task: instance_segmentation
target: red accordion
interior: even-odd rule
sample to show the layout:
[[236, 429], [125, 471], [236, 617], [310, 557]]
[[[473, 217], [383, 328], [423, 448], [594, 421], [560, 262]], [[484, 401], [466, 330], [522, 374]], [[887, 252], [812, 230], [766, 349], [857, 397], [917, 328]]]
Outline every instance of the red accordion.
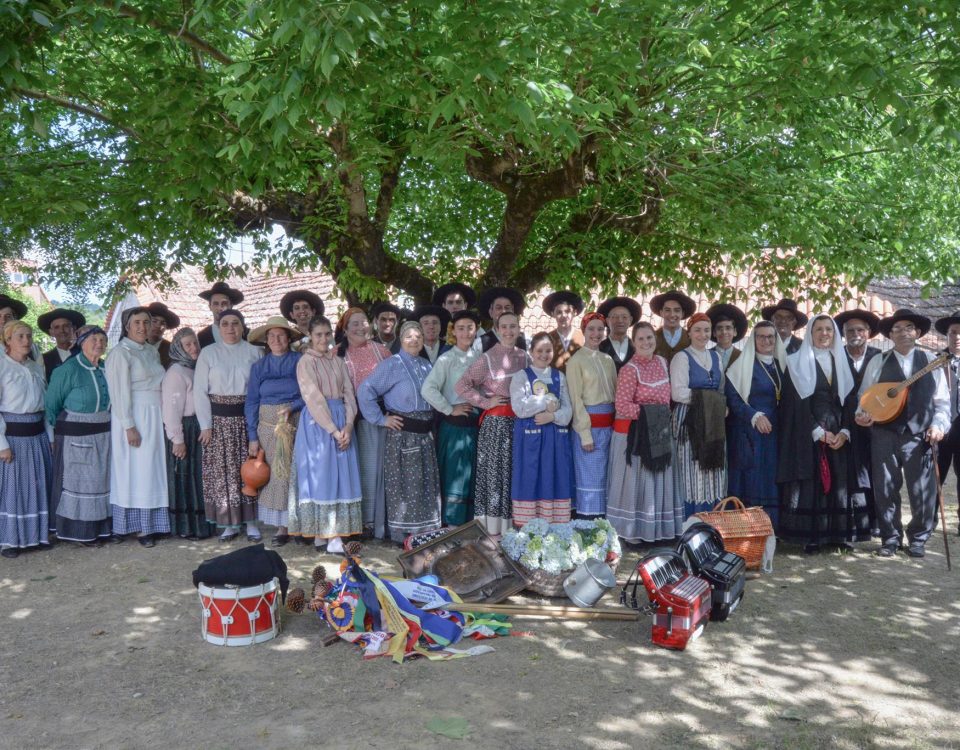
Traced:
[[636, 609], [641, 609], [637, 600], [637, 588], [641, 581], [646, 590], [653, 616], [652, 631], [652, 642], [663, 647], [680, 650], [684, 649], [689, 642], [699, 637], [709, 620], [711, 611], [711, 587], [707, 581], [691, 574], [683, 557], [672, 549], [652, 552], [640, 561], [621, 593], [621, 603]]
[[710, 619], [716, 621], [726, 620], [743, 598], [745, 583], [746, 564], [741, 556], [725, 550], [720, 533], [711, 525], [704, 523], [695, 523], [688, 528], [681, 537], [677, 545], [676, 551], [685, 555], [694, 574], [708, 581], [712, 589], [712, 606]]

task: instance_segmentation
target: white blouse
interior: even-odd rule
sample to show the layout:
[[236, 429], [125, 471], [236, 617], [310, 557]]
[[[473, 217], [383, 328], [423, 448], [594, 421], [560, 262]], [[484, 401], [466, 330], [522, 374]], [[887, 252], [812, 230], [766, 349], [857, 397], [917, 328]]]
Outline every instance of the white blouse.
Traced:
[[123, 429], [129, 429], [135, 427], [132, 408], [134, 392], [155, 392], [159, 403], [161, 385], [165, 372], [156, 349], [148, 344], [138, 344], [125, 337], [119, 343], [108, 355], [105, 362], [104, 371], [110, 396], [112, 416], [116, 417]]
[[[521, 370], [512, 375], [510, 389], [511, 405], [518, 418], [529, 418], [546, 410], [548, 402], [557, 398], [544, 388], [541, 394], [535, 394], [525, 370]], [[562, 427], [570, 424], [573, 411], [564, 374], [560, 372], [560, 408], [554, 412], [554, 424]], [[547, 386], [552, 384], [552, 367], [541, 369], [530, 366], [536, 376], [536, 380]]]
[[264, 350], [242, 340], [234, 344], [218, 343], [202, 348], [196, 365], [194, 379], [194, 400], [197, 418], [201, 429], [210, 429], [212, 425], [212, 416], [209, 395], [246, 397], [251, 365], [262, 357]]
[[[0, 351], [0, 411], [18, 414], [29, 414], [44, 411], [45, 379], [43, 367], [29, 358], [22, 364], [15, 361], [4, 353]], [[0, 451], [10, 448], [6, 437], [6, 424], [0, 416]]]

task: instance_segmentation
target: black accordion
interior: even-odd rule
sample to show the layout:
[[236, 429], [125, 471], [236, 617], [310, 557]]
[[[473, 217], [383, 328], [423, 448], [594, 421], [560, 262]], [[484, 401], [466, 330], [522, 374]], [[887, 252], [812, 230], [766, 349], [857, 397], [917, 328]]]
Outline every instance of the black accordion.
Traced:
[[689, 527], [683, 534], [677, 544], [676, 551], [686, 557], [694, 574], [706, 580], [711, 584], [712, 592], [711, 620], [718, 621], [726, 620], [739, 604], [744, 595], [746, 565], [743, 558], [725, 550], [721, 536], [715, 528], [705, 523], [696, 523]]

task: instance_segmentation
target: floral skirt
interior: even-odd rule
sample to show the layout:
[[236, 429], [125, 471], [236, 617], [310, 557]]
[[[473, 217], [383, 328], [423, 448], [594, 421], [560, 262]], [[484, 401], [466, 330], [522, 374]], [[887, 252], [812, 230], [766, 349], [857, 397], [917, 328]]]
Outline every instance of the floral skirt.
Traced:
[[[218, 527], [236, 527], [246, 522], [257, 520], [257, 498], [244, 496], [241, 492], [240, 468], [248, 454], [248, 442], [245, 418], [241, 416], [213, 416], [212, 439], [203, 452], [203, 490], [206, 518], [215, 521]], [[220, 396], [210, 395], [210, 402], [222, 404], [243, 404], [245, 396]]]

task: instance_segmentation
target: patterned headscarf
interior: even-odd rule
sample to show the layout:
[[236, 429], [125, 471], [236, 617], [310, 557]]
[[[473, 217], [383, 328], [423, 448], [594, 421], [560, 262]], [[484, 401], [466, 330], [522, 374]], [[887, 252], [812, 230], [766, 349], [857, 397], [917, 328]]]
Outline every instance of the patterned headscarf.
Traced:
[[687, 331], [689, 332], [695, 324], [704, 321], [712, 324], [711, 318], [704, 313], [698, 312], [687, 319], [686, 326]]
[[598, 312], [590, 312], [583, 315], [580, 326], [582, 332], [585, 332], [587, 325], [594, 320], [599, 320], [606, 326], [606, 320], [605, 316]]
[[183, 346], [183, 340], [188, 337], [192, 337], [196, 338], [196, 334], [192, 328], [185, 327], [178, 330], [172, 340], [169, 352], [169, 356], [171, 363], [179, 364], [187, 368], [194, 369], [196, 365], [196, 360], [192, 358]]

